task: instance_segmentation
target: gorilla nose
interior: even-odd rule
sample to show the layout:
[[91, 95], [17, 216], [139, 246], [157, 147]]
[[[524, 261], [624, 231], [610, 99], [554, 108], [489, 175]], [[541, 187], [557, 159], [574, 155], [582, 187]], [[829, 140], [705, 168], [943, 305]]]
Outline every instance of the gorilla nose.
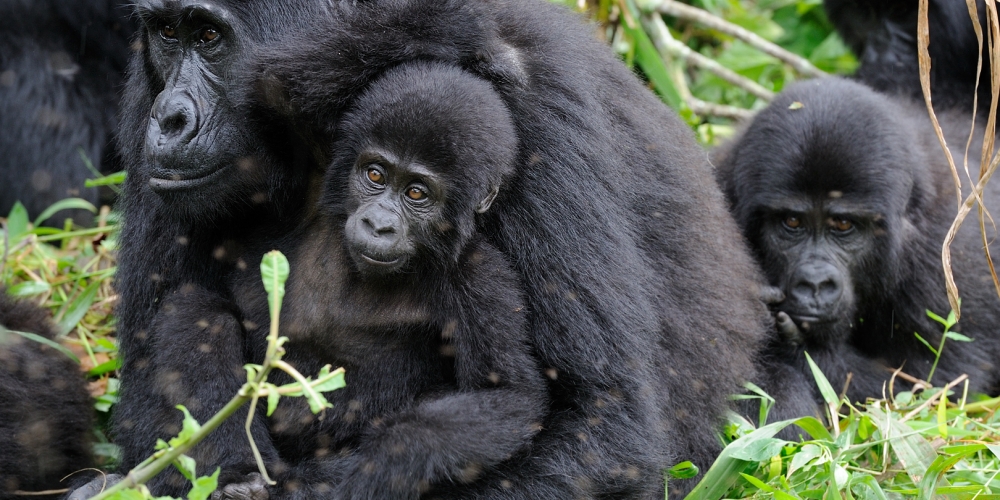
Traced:
[[375, 237], [383, 237], [394, 236], [397, 232], [397, 221], [396, 217], [372, 216], [370, 217], [364, 217], [362, 220], [365, 225]]
[[171, 149], [178, 146], [183, 146], [190, 142], [197, 133], [198, 129], [198, 115], [196, 106], [192, 98], [184, 93], [178, 92], [169, 93], [164, 91], [157, 98], [152, 109], [152, 119], [150, 124], [149, 137], [151, 145], [155, 145], [157, 149]]
[[831, 312], [842, 293], [843, 288], [840, 273], [836, 267], [826, 262], [810, 262], [799, 267], [793, 276], [791, 288], [789, 294], [790, 298], [800, 306], [817, 313]]

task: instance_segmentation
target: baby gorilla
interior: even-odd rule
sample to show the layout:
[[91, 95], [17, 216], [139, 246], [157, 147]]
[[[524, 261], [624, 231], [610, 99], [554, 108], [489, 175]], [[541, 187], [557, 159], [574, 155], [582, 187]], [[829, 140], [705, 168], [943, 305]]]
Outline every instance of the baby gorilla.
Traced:
[[[949, 311], [941, 263], [941, 245], [956, 213], [955, 190], [948, 165], [922, 103], [889, 97], [850, 81], [832, 78], [794, 84], [758, 115], [732, 147], [718, 155], [718, 175], [738, 222], [757, 254], [772, 285], [783, 291], [784, 300], [774, 306], [780, 336], [766, 354], [774, 364], [763, 369], [773, 382], [763, 384], [776, 400], [779, 414], [813, 413], [813, 383], [801, 351], [808, 350], [838, 391], [851, 377], [847, 395], [853, 401], [882, 396], [893, 367], [927, 380], [936, 356], [913, 333], [937, 347], [944, 327], [928, 318], [927, 309], [943, 316]], [[1000, 381], [1000, 336], [1000, 306], [981, 247], [982, 242], [974, 214], [963, 226], [952, 247], [952, 265], [963, 302], [961, 321], [954, 329], [974, 339], [973, 344], [948, 340], [932, 380], [941, 385], [966, 372], [974, 392], [996, 392]], [[960, 165], [971, 117], [956, 111], [938, 114]], [[1000, 184], [989, 183], [984, 197], [992, 213], [996, 213]], [[970, 157], [978, 157], [981, 146], [972, 145]], [[977, 162], [971, 161], [970, 171], [978, 171]]]
[[[476, 480], [479, 474], [526, 451], [548, 408], [545, 380], [529, 345], [521, 284], [506, 259], [477, 233], [477, 215], [488, 210], [512, 169], [517, 140], [508, 111], [489, 83], [451, 66], [413, 62], [390, 71], [367, 90], [338, 124], [333, 162], [328, 171], [318, 213], [297, 238], [301, 246], [290, 251], [292, 268], [281, 329], [290, 339], [287, 359], [307, 374], [328, 363], [346, 368], [347, 387], [328, 395], [334, 407], [315, 419], [301, 400], [285, 400], [271, 421], [271, 435], [282, 458], [310, 457], [285, 467], [272, 496], [313, 497], [334, 494], [338, 498], [416, 498], [425, 492], [443, 493], [447, 487]], [[241, 496], [262, 486], [243, 483], [227, 486], [225, 495]]]

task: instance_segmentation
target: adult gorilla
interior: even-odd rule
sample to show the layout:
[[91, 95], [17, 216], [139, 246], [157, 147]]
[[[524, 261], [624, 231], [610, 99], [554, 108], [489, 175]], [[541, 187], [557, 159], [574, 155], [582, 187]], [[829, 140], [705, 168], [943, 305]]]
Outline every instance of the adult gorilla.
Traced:
[[[763, 385], [776, 399], [779, 416], [814, 413], [812, 380], [802, 350], [808, 351], [838, 389], [853, 373], [847, 393], [852, 402], [881, 395], [894, 367], [926, 380], [935, 361], [935, 355], [915, 337], [914, 332], [937, 347], [944, 327], [927, 317], [927, 310], [943, 315], [949, 310], [941, 264], [941, 245], [956, 213], [954, 183], [923, 104], [881, 95], [858, 83], [834, 78], [794, 84], [758, 115], [732, 147], [721, 155], [718, 175], [741, 227], [757, 254], [772, 285], [783, 290], [786, 299], [775, 308], [781, 334], [767, 352], [773, 364]], [[948, 340], [932, 381], [942, 383], [967, 372], [971, 391], [995, 393], [1000, 387], [1000, 342], [995, 331], [1000, 321], [1000, 305], [984, 260], [979, 226], [969, 219], [953, 244], [952, 264], [962, 301], [962, 321], [952, 329], [975, 339], [970, 343]], [[964, 113], [941, 113], [942, 122], [960, 159], [970, 120]], [[994, 212], [1000, 184], [990, 184], [984, 197]]]
[[[180, 420], [168, 403], [175, 380], [154, 379], [149, 368], [172, 335], [155, 320], [160, 302], [188, 282], [230, 301], [239, 276], [256, 269], [261, 249], [278, 245], [309, 208], [316, 165], [325, 165], [325, 130], [309, 128], [308, 123], [326, 123], [385, 69], [412, 59], [434, 59], [459, 65], [492, 81], [512, 112], [521, 142], [515, 177], [488, 214], [482, 231], [509, 259], [525, 284], [533, 346], [549, 377], [554, 404], [529, 456], [484, 472], [474, 484], [456, 487], [454, 494], [493, 497], [648, 497], [662, 490], [661, 469], [689, 457], [705, 468], [719, 449], [712, 427], [726, 406], [726, 396], [752, 373], [751, 355], [766, 318], [758, 297], [754, 271], [713, 181], [709, 163], [689, 132], [582, 24], [555, 6], [535, 0], [339, 2], [328, 8], [304, 0], [278, 5], [262, 1], [240, 3], [144, 0], [137, 4], [145, 50], [134, 58], [126, 99], [123, 144], [129, 168], [119, 279], [119, 328], [123, 362], [116, 438], [123, 447], [123, 467], [133, 466], [152, 450], [154, 440], [176, 430]], [[238, 418], [227, 423], [193, 454], [203, 468], [223, 467], [222, 484], [237, 482], [256, 469]], [[192, 382], [195, 417], [204, 420], [235, 392], [244, 378], [223, 363], [178, 363], [176, 377]], [[274, 45], [279, 34], [287, 41], [264, 62], [266, 98], [305, 126], [304, 141], [292, 135], [273, 111], [253, 111], [246, 98], [251, 87], [234, 78], [251, 55]], [[260, 360], [263, 339], [258, 325], [248, 324], [243, 346], [223, 345], [212, 351], [227, 362]], [[253, 430], [266, 459], [278, 459], [261, 416]], [[178, 491], [165, 479], [150, 486], [159, 494]], [[243, 304], [235, 311], [261, 314], [260, 304]]]
[[[854, 77], [877, 90], [902, 93], [922, 101], [917, 50], [917, 32], [918, 0], [824, 0], [824, 6], [836, 29], [858, 57], [860, 65]], [[929, 51], [931, 59], [931, 86], [935, 108], [940, 109], [958, 107], [965, 111], [971, 111], [973, 99], [976, 95], [977, 66], [980, 49], [966, 2], [961, 0], [929, 0]], [[990, 71], [985, 2], [977, 0], [977, 8], [983, 32], [983, 66], [979, 78], [978, 113], [988, 113], [991, 103]]]
[[[7, 214], [14, 202], [21, 201], [31, 214], [37, 215], [53, 203], [67, 197], [76, 196], [98, 203], [98, 188], [84, 188], [84, 180], [93, 175], [85, 165], [82, 154], [100, 171], [111, 171], [119, 168], [111, 143], [116, 127], [116, 114], [120, 89], [129, 55], [129, 40], [133, 26], [128, 18], [129, 2], [122, 0], [11, 0], [0, 2], [0, 18], [10, 20], [0, 27], [0, 130], [4, 131], [0, 136], [0, 214]], [[88, 217], [82, 212], [72, 214], [82, 220]]]

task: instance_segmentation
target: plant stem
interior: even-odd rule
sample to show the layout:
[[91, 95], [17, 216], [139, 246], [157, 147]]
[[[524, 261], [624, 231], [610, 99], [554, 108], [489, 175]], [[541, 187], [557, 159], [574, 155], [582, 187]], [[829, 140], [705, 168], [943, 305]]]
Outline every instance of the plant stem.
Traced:
[[175, 460], [195, 446], [237, 410], [252, 398], [248, 395], [244, 395], [242, 390], [238, 395], [233, 398], [217, 413], [201, 426], [199, 430], [193, 434], [189, 440], [171, 449], [147, 465], [138, 467], [129, 472], [123, 480], [101, 493], [91, 498], [90, 500], [104, 500], [116, 492], [142, 484], [149, 480], [161, 471], [172, 464]]

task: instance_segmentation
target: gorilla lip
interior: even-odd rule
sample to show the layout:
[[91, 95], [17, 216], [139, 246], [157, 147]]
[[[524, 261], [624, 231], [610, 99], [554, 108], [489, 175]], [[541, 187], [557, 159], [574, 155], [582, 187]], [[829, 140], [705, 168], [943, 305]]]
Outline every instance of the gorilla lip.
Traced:
[[150, 187], [156, 191], [178, 191], [192, 189], [211, 181], [220, 175], [224, 171], [229, 168], [224, 166], [213, 170], [206, 174], [197, 177], [183, 178], [168, 178], [151, 176], [148, 182]]
[[398, 263], [400, 259], [398, 258], [389, 261], [379, 260], [375, 258], [369, 256], [363, 253], [358, 253], [366, 263], [377, 266], [381, 266], [386, 267], [394, 265]]

